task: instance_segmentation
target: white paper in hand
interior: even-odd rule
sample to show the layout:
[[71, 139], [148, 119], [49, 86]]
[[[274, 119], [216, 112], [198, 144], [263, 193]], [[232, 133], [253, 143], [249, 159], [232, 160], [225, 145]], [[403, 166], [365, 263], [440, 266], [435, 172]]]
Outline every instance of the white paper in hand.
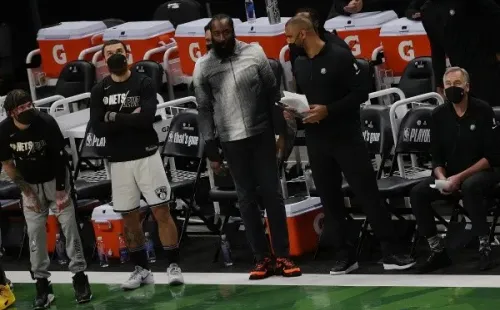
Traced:
[[302, 113], [309, 110], [309, 104], [305, 95], [298, 94], [290, 92], [284, 91], [284, 96], [280, 101], [284, 104], [291, 108], [295, 109], [298, 113]]

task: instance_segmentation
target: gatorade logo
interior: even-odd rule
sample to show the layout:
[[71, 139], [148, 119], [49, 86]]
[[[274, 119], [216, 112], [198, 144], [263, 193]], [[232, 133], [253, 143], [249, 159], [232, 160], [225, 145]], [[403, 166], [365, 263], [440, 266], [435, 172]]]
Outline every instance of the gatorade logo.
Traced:
[[350, 48], [352, 52], [353, 56], [359, 56], [361, 53], [361, 46], [359, 42], [359, 36], [355, 35], [350, 35], [352, 36], [347, 36], [345, 39], [345, 41]]
[[200, 50], [200, 46], [198, 42], [194, 42], [189, 45], [189, 55], [193, 62], [196, 62], [202, 55]]
[[323, 227], [323, 220], [325, 216], [324, 213], [318, 213], [315, 218], [313, 224], [314, 231], [319, 235], [322, 233]]
[[398, 49], [399, 54], [402, 59], [409, 62], [415, 58], [415, 52], [413, 48], [413, 41], [409, 40], [407, 41], [403, 41], [399, 44]]
[[66, 64], [67, 60], [66, 54], [64, 48], [65, 47], [61, 44], [57, 44], [56, 46], [55, 44], [52, 50], [53, 59], [57, 64], [62, 65]]

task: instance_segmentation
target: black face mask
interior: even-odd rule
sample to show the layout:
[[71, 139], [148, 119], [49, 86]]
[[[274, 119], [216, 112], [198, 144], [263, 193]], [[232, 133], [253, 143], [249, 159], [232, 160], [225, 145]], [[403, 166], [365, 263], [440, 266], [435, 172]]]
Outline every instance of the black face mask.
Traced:
[[445, 95], [447, 99], [451, 102], [455, 104], [459, 104], [463, 99], [465, 96], [465, 91], [463, 88], [456, 86], [451, 86], [453, 87], [446, 88], [445, 91]]
[[128, 69], [128, 65], [126, 56], [122, 54], [114, 54], [108, 58], [107, 63], [108, 68], [110, 73], [120, 76], [126, 73]]
[[307, 54], [303, 46], [298, 45], [297, 42], [297, 37], [293, 43], [289, 43], [289, 47], [290, 53], [294, 54], [298, 56], [307, 56]]
[[234, 36], [232, 36], [232, 37], [221, 42], [217, 41], [212, 41], [212, 47], [214, 51], [219, 58], [224, 59], [229, 57], [234, 54], [235, 44], [236, 46], [236, 40]]
[[210, 43], [208, 44], [206, 44], [206, 47], [208, 53], [212, 48], [212, 44]]
[[16, 120], [20, 123], [24, 125], [30, 125], [34, 120], [37, 115], [37, 111], [33, 108], [22, 112], [16, 116]]

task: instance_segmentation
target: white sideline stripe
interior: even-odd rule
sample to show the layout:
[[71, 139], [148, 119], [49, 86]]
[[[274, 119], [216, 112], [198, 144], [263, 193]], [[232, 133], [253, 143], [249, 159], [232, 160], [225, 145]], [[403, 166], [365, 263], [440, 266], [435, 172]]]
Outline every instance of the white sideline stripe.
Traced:
[[[300, 277], [294, 278], [273, 277], [259, 281], [249, 281], [247, 273], [184, 273], [185, 284], [222, 285], [278, 285], [301, 286], [341, 286], [364, 287], [461, 287], [474, 288], [478, 287], [489, 288], [500, 288], [500, 275], [379, 275], [365, 275], [357, 274], [334, 276], [323, 274], [306, 274]], [[87, 272], [90, 283], [103, 284], [120, 284], [129, 278], [130, 273], [120, 272]], [[12, 271], [7, 273], [8, 278], [14, 283], [31, 283], [35, 282], [31, 278], [29, 272]], [[72, 274], [69, 272], [53, 272], [50, 280], [54, 283], [67, 284], [71, 283]], [[164, 273], [154, 273], [156, 284], [167, 284], [167, 275]]]

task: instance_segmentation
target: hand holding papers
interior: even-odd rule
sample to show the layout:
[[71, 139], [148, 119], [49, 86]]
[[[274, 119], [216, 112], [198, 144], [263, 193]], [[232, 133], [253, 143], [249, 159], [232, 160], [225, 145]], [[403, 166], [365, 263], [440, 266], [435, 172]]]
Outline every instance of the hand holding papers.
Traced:
[[305, 95], [298, 94], [290, 92], [284, 91], [284, 96], [285, 97], [281, 98], [281, 103], [282, 103], [288, 107], [295, 110], [296, 112], [301, 113], [305, 112], [309, 110], [309, 104]]

